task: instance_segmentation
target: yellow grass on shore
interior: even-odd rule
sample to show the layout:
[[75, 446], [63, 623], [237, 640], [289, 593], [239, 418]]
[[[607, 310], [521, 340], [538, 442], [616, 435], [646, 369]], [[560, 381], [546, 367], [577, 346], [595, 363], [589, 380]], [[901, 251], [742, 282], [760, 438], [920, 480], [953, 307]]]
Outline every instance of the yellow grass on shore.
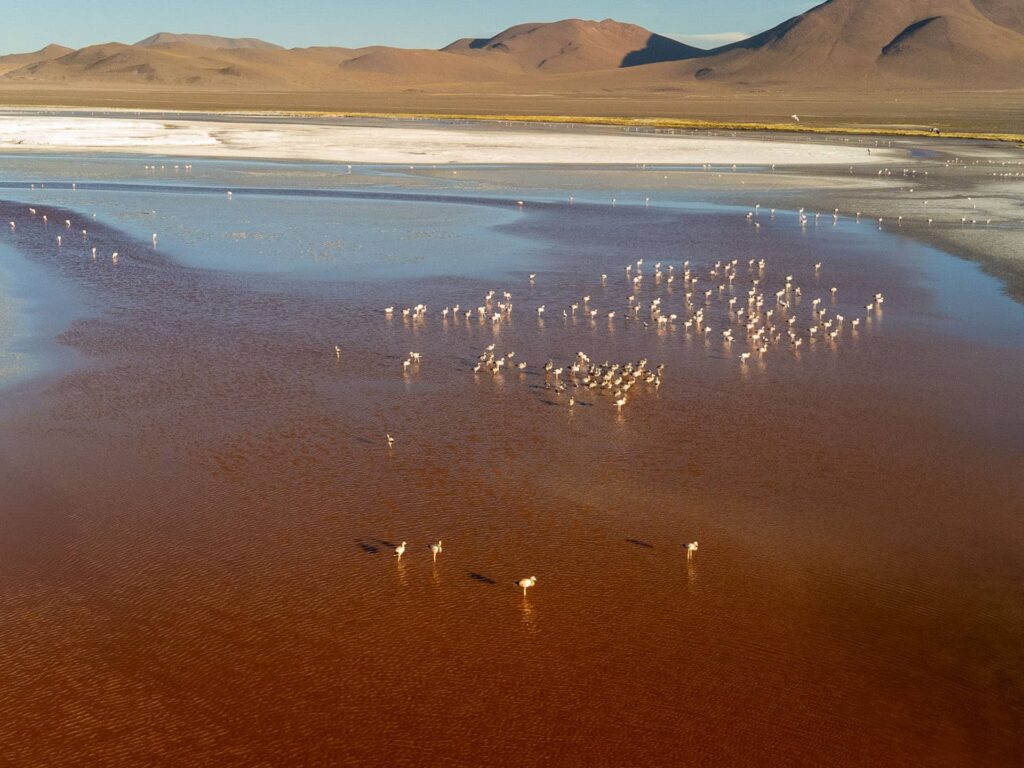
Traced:
[[631, 127], [659, 130], [715, 130], [823, 134], [945, 138], [1018, 143], [1024, 144], [1024, 133], [999, 133], [960, 131], [936, 131], [923, 127], [902, 128], [879, 126], [850, 126], [812, 125], [797, 123], [778, 123], [618, 117], [464, 114], [408, 112], [404, 113], [330, 111], [326, 112], [280, 112], [281, 116], [381, 119], [407, 119], [534, 123]]
[[[803, 122], [777, 122], [734, 120], [695, 119], [671, 117], [644, 117], [584, 115], [517, 114], [422, 111], [414, 110], [394, 111], [307, 109], [213, 108], [207, 109], [162, 107], [153, 105], [136, 108], [122, 106], [97, 108], [115, 114], [126, 113], [171, 111], [179, 114], [312, 118], [394, 119], [536, 124], [611, 126], [649, 130], [674, 130], [760, 132], [798, 134], [911, 137], [957, 139], [1014, 143], [1024, 146], [1024, 132], [995, 132], [964, 130], [943, 130], [940, 125], [887, 125], [883, 123], [863, 123], [841, 124], [834, 122], [815, 123], [813, 116], [803, 117]], [[83, 109], [82, 105], [11, 103], [2, 106], [6, 110], [47, 110], [62, 111]]]

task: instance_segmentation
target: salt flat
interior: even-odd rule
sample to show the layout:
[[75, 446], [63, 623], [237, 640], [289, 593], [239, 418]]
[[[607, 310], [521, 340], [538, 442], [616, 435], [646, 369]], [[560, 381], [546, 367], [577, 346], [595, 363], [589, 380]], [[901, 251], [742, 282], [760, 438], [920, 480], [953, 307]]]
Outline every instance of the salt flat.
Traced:
[[0, 150], [111, 152], [206, 157], [275, 159], [379, 164], [678, 164], [805, 165], [869, 163], [897, 153], [831, 143], [824, 140], [788, 141], [685, 135], [660, 135], [608, 132], [573, 132], [569, 130], [481, 129], [476, 126], [382, 126], [135, 119], [95, 117], [14, 115], [0, 117]]

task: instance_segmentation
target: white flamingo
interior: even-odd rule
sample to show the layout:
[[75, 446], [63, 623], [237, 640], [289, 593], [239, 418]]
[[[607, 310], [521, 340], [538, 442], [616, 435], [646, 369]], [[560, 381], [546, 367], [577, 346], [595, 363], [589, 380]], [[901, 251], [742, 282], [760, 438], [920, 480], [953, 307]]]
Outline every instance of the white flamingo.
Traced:
[[433, 556], [433, 561], [436, 562], [437, 555], [443, 552], [442, 540], [438, 540], [437, 542], [429, 546], [431, 552]]
[[533, 587], [538, 582], [535, 576], [530, 577], [521, 579], [516, 582], [518, 587], [522, 588], [524, 597], [525, 597], [527, 593], [527, 589]]
[[687, 556], [687, 561], [692, 560], [694, 553], [699, 550], [699, 545], [697, 541], [694, 541], [686, 544]]
[[400, 545], [395, 548], [395, 556], [400, 560], [406, 549], [406, 542], [402, 541]]

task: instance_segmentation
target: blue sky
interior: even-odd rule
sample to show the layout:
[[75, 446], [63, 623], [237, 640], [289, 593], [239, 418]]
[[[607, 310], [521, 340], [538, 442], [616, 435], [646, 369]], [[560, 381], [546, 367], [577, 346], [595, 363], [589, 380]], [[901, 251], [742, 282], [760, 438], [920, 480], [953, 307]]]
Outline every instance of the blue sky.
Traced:
[[165, 0], [158, 2], [151, 0], [14, 0], [14, 8], [5, 8], [0, 29], [0, 54], [35, 50], [53, 42], [75, 47], [108, 41], [134, 42], [157, 31], [190, 32], [239, 37], [258, 37], [287, 46], [332, 45], [351, 47], [374, 44], [436, 48], [463, 36], [489, 36], [513, 24], [529, 21], [550, 21], [570, 17], [625, 20], [703, 47], [711, 47], [767, 28], [816, 4], [791, 0], [641, 0], [630, 2], [610, 0], [523, 0], [500, 4], [490, 0]]

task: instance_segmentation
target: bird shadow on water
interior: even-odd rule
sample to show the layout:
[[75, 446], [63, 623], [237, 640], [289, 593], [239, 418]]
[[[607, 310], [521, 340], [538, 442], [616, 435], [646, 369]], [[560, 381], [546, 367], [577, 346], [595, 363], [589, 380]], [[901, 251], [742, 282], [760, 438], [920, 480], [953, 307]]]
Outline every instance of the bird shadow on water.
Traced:
[[653, 549], [654, 545], [645, 541], [633, 538], [626, 538], [625, 540], [630, 543], [636, 546], [649, 549]]
[[370, 445], [375, 443], [375, 441], [364, 435], [348, 432], [342, 433], [343, 437], [357, 443]]
[[375, 554], [379, 552], [379, 547], [373, 545], [361, 540], [356, 540], [357, 545], [364, 553], [369, 554]]
[[372, 539], [371, 541], [375, 544], [379, 546], [394, 549], [398, 546], [391, 542], [385, 540], [379, 539]]
[[468, 577], [473, 580], [481, 583], [489, 585], [493, 585], [497, 583], [495, 580], [485, 575], [481, 574], [477, 572], [469, 572]]

